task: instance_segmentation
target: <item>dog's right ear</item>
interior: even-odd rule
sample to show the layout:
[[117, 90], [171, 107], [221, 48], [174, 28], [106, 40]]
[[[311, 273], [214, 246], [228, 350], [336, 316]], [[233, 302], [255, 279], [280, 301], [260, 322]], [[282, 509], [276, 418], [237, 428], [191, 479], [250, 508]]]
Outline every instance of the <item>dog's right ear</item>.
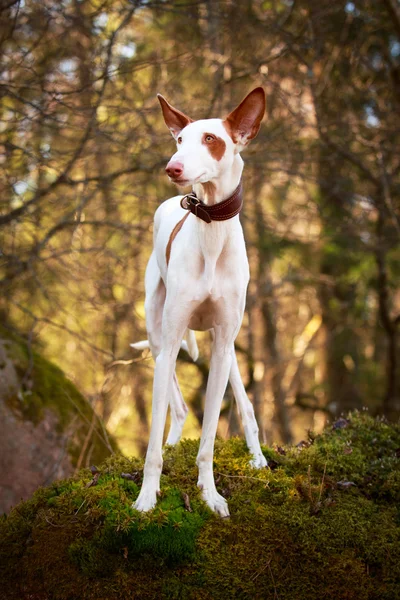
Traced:
[[158, 99], [161, 105], [165, 123], [170, 130], [172, 134], [175, 139], [177, 138], [184, 127], [193, 122], [193, 120], [183, 113], [177, 109], [171, 106], [167, 101], [161, 94], [157, 94]]

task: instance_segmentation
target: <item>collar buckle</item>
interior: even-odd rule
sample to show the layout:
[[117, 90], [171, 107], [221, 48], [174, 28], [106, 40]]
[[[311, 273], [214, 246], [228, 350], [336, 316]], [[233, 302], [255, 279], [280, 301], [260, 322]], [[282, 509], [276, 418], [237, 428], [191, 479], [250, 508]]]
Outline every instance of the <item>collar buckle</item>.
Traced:
[[181, 198], [180, 203], [181, 207], [185, 210], [189, 210], [190, 211], [192, 206], [196, 206], [202, 202], [199, 200], [194, 192], [190, 192]]

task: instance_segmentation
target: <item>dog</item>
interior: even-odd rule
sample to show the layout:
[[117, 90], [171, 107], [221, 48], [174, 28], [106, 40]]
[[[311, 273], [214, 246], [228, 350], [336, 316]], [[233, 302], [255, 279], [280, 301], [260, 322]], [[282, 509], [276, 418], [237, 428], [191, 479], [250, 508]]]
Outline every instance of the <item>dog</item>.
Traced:
[[224, 119], [214, 118], [195, 121], [169, 104], [163, 96], [158, 96], [165, 122], [177, 144], [177, 150], [165, 168], [170, 181], [180, 187], [192, 186], [192, 193], [174, 197], [162, 203], [154, 215], [154, 246], [145, 274], [145, 306], [148, 341], [131, 345], [137, 349], [150, 348], [155, 361], [151, 431], [144, 469], [144, 478], [140, 493], [133, 507], [141, 512], [151, 510], [156, 504], [162, 468], [162, 443], [168, 405], [171, 411], [171, 426], [167, 440], [168, 445], [179, 441], [188, 410], [181, 393], [175, 372], [176, 357], [181, 346], [186, 348], [193, 360], [197, 360], [198, 352], [194, 331], [211, 330], [213, 343], [200, 446], [196, 462], [199, 470], [198, 483], [203, 499], [212, 510], [224, 518], [230, 515], [227, 502], [216, 490], [213, 473], [213, 452], [221, 405], [228, 380], [231, 384], [242, 420], [247, 444], [252, 455], [251, 464], [258, 469], [267, 466], [258, 438], [258, 428], [253, 409], [242, 382], [234, 349], [234, 342], [242, 322], [249, 275], [249, 269], [243, 233], [239, 218], [243, 198], [241, 178], [244, 164], [240, 153], [258, 133], [265, 111], [265, 92], [260, 86], [249, 93], [239, 105]]

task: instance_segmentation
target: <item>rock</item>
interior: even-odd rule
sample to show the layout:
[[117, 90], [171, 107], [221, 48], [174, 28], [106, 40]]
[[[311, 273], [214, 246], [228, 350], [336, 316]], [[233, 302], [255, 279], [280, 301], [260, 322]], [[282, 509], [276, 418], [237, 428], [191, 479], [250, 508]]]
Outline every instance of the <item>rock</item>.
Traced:
[[78, 467], [87, 466], [90, 462], [101, 462], [116, 449], [115, 442], [109, 438], [90, 404], [58, 367], [30, 348], [23, 338], [9, 332], [1, 326], [0, 331], [0, 425], [1, 429], [0, 444], [0, 513], [6, 512], [21, 500], [29, 498], [39, 486], [46, 486], [56, 480], [71, 476]]

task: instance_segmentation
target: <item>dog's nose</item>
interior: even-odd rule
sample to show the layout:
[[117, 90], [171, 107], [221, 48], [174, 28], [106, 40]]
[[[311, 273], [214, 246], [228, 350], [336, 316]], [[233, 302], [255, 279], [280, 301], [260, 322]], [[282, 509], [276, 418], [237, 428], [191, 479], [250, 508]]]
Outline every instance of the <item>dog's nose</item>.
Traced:
[[167, 165], [165, 170], [169, 177], [175, 179], [181, 176], [183, 172], [183, 164], [178, 161], [170, 161]]

